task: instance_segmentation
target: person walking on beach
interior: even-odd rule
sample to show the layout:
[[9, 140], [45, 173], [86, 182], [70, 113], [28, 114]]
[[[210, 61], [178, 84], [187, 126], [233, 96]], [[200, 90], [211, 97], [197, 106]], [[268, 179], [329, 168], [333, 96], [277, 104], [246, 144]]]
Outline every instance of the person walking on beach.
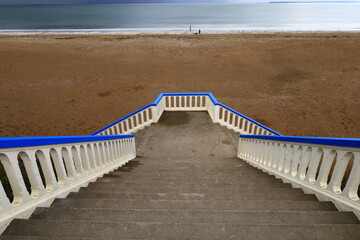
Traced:
[[201, 34], [201, 30], [199, 28], [199, 33], [198, 31], [199, 35]]

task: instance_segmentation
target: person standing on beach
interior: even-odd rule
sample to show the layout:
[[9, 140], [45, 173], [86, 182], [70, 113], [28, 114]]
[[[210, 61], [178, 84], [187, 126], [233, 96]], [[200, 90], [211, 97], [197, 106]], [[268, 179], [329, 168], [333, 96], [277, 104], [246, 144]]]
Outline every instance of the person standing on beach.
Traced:
[[199, 36], [201, 34], [201, 30], [199, 28]]

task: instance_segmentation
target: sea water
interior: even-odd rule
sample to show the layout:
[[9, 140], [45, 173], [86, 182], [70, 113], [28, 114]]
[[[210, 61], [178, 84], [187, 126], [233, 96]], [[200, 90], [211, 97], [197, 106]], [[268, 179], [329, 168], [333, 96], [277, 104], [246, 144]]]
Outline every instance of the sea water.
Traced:
[[96, 5], [56, 5], [34, 6], [0, 6], [0, 32], [4, 33], [19, 32], [149, 32], [164, 32], [168, 31], [179, 32], [189, 32], [191, 26], [194, 32], [201, 28], [202, 33], [213, 32], [222, 32], [243, 31], [247, 32], [266, 31], [360, 31], [360, 3], [264, 3], [260, 4], [136, 4]]

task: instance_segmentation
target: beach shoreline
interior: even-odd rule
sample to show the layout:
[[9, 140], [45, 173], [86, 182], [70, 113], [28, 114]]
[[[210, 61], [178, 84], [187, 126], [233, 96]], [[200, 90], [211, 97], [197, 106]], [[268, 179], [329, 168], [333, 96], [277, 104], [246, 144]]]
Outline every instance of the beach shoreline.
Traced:
[[280, 133], [288, 135], [360, 138], [360, 80], [360, 34], [354, 32], [294, 33], [284, 32], [277, 33], [205, 34], [198, 35], [186, 34], [139, 34], [135, 35], [113, 34], [70, 34], [0, 35], [0, 80], [2, 93], [0, 97], [0, 137], [31, 136], [72, 135], [89, 134], [152, 102], [160, 92], [212, 92], [218, 101]]
[[16, 36], [47, 35], [92, 35], [96, 36], [109, 35], [174, 35], [194, 35], [198, 34], [198, 30], [200, 29], [202, 35], [228, 35], [251, 34], [329, 34], [333, 33], [350, 34], [355, 34], [360, 33], [360, 29], [319, 29], [309, 30], [269, 29], [270, 30], [262, 29], [228, 29], [224, 30], [220, 29], [213, 29], [194, 28], [191, 32], [187, 29], [182, 29], [175, 30], [167, 29], [48, 29], [12, 30], [0, 30], [0, 36]]

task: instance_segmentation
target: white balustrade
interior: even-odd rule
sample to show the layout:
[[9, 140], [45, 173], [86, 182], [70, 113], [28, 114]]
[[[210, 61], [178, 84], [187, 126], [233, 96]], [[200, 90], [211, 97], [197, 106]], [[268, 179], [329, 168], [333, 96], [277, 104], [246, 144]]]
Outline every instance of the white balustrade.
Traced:
[[215, 111], [217, 115], [218, 122], [222, 125], [227, 127], [227, 128], [232, 130], [241, 134], [262, 135], [278, 135], [268, 130], [262, 126], [252, 121], [251, 121], [237, 113], [222, 106], [217, 105]]
[[[64, 197], [69, 193], [73, 191], [78, 191], [79, 187], [87, 186], [89, 182], [94, 181], [99, 177], [116, 169], [132, 159], [136, 158], [135, 142], [134, 137], [120, 137], [109, 140], [94, 140], [94, 142], [85, 142], [38, 146], [10, 148], [6, 148], [0, 149], [0, 161], [3, 167], [6, 176], [2, 176], [2, 182], [0, 182], [0, 232], [4, 229], [9, 222], [14, 218], [28, 218], [36, 207], [43, 206], [49, 206], [56, 197]], [[31, 188], [28, 192], [26, 185], [27, 181]], [[9, 184], [4, 188], [7, 183], [6, 178]], [[13, 197], [12, 201], [9, 195]], [[23, 170], [20, 166], [24, 166]]]
[[214, 123], [217, 123], [241, 134], [266, 135], [278, 135], [278, 134], [233, 110], [230, 109], [219, 103], [213, 98], [211, 94], [203, 93], [199, 94], [193, 93], [195, 94], [161, 94], [158, 102], [149, 105], [143, 109], [122, 119], [109, 127], [101, 130], [95, 134], [102, 135], [129, 134], [137, 133], [135, 132], [158, 121], [164, 111], [207, 111], [210, 117]]
[[282, 179], [284, 182], [291, 183], [294, 187], [301, 188], [307, 193], [314, 193], [320, 200], [329, 201], [333, 201], [339, 210], [353, 211], [360, 219], [360, 202], [358, 194], [360, 179], [360, 148], [335, 146], [296, 142], [291, 142], [272, 140], [267, 140], [255, 137], [253, 138], [240, 137], [238, 152], [238, 157], [244, 160], [254, 166], [270, 174]]

